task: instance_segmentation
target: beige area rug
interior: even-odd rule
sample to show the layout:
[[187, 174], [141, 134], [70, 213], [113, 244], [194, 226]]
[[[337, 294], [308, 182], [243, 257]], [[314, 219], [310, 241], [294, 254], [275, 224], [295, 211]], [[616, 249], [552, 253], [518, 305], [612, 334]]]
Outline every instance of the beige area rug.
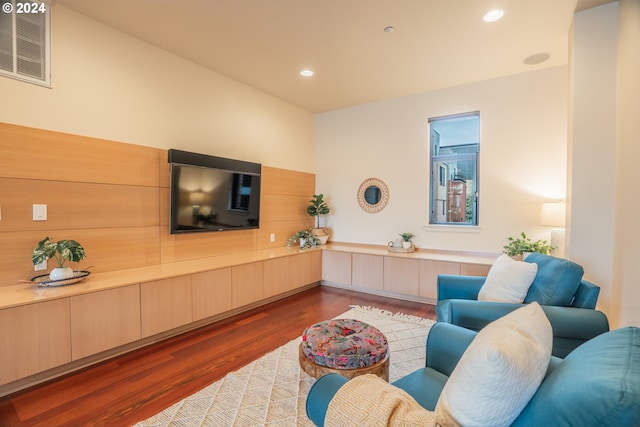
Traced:
[[[309, 376], [300, 369], [298, 361], [298, 338], [236, 371], [228, 374], [223, 378], [150, 418], [139, 423], [137, 427], [164, 426], [170, 427], [231, 426], [245, 427], [260, 426], [313, 426], [305, 411], [306, 396], [315, 379]], [[370, 307], [353, 306], [350, 310], [335, 318], [351, 318], [363, 321], [376, 327], [386, 335], [391, 353], [391, 359], [389, 377], [392, 382], [425, 365], [425, 346], [426, 338], [433, 321], [399, 313], [394, 313]]]

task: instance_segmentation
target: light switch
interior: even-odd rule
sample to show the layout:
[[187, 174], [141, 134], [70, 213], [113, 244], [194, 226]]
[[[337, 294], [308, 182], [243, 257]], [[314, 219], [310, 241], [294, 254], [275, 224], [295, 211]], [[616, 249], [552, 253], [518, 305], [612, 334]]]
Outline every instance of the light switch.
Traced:
[[270, 242], [275, 242], [275, 233], [271, 233], [270, 236]]
[[47, 219], [47, 205], [45, 204], [33, 204], [33, 221], [46, 221]]

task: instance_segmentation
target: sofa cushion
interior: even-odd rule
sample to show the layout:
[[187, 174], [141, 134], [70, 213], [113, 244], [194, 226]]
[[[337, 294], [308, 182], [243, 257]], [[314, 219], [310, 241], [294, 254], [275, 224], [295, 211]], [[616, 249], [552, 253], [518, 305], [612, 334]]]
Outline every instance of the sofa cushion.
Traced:
[[478, 301], [486, 301], [516, 303], [522, 303], [536, 275], [538, 268], [537, 264], [533, 263], [526, 263], [522, 261], [516, 261], [506, 254], [502, 254], [492, 265], [484, 283], [478, 295]]
[[436, 406], [436, 413], [439, 423], [443, 426], [509, 426], [535, 393], [545, 374], [550, 360], [552, 344], [552, 327], [538, 303], [532, 303], [516, 310], [493, 322], [480, 331], [464, 353], [445, 385]]
[[584, 273], [583, 269], [580, 265], [568, 260], [538, 253], [534, 253], [529, 255], [525, 258], [525, 262], [538, 264], [538, 272], [524, 300], [525, 303], [536, 302], [542, 305], [570, 306]]
[[640, 418], [640, 329], [636, 327], [626, 327], [602, 334], [584, 343], [573, 351], [547, 376], [535, 395], [513, 424], [518, 427], [552, 425], [556, 427], [579, 426], [583, 427], [608, 426], [624, 427], [638, 426]]

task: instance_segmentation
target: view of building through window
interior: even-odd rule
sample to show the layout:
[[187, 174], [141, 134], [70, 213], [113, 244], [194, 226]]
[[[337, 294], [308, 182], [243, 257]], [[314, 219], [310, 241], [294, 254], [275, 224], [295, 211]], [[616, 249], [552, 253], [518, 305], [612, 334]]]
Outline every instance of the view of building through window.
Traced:
[[479, 121], [479, 112], [474, 112], [434, 118], [429, 118], [430, 134], [430, 163], [431, 167], [430, 190], [430, 224], [478, 225], [478, 159], [480, 142]]

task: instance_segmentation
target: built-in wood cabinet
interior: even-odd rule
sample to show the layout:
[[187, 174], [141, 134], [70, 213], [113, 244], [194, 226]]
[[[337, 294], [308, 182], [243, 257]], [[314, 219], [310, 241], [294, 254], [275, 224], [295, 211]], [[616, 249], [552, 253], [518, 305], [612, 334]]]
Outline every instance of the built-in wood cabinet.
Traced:
[[66, 298], [0, 310], [0, 335], [1, 339], [0, 352], [0, 383], [3, 384], [58, 366], [71, 361], [71, 349], [69, 299]]
[[258, 262], [232, 267], [232, 307], [236, 308], [256, 302], [264, 298], [264, 266], [263, 262]]
[[311, 251], [301, 253], [290, 258], [290, 268], [289, 272], [290, 280], [290, 289], [297, 289], [308, 284], [322, 281], [322, 251]]
[[437, 300], [437, 276], [440, 274], [447, 274], [460, 275], [461, 264], [456, 262], [451, 262], [428, 260], [420, 260], [419, 288], [418, 295], [433, 300]]
[[419, 275], [420, 271], [419, 262], [413, 259], [408, 259], [396, 257], [384, 257], [383, 290], [393, 292], [405, 295], [418, 296], [419, 286]]
[[324, 280], [350, 285], [352, 280], [352, 254], [348, 252], [328, 251], [323, 251], [322, 255], [323, 257], [323, 272], [322, 276]]
[[72, 359], [76, 360], [141, 339], [140, 314], [140, 288], [138, 284], [130, 286], [70, 297], [71, 329], [71, 344]]
[[198, 273], [192, 275], [192, 294], [193, 320], [196, 321], [217, 315], [233, 308], [232, 297], [232, 268], [223, 268], [221, 269]]
[[330, 244], [323, 250], [323, 284], [341, 287], [352, 287], [357, 290], [395, 297], [434, 303], [437, 299], [437, 275], [442, 274], [455, 274], [479, 276], [486, 276], [495, 258], [493, 255], [469, 255], [457, 253], [447, 254], [439, 253], [419, 252], [403, 254], [391, 253], [386, 248], [349, 244]]
[[290, 277], [289, 273], [290, 267], [290, 257], [283, 257], [264, 261], [264, 297], [267, 298], [284, 293], [290, 290]]
[[[352, 273], [351, 284], [354, 286], [372, 289], [382, 290], [384, 282], [383, 272], [384, 270], [384, 256], [354, 253], [352, 255]], [[327, 270], [332, 269], [331, 265], [325, 265]]]
[[149, 282], [141, 284], [141, 323], [142, 337], [149, 337], [193, 322], [192, 311], [192, 290], [191, 275], [186, 275], [173, 278]]

